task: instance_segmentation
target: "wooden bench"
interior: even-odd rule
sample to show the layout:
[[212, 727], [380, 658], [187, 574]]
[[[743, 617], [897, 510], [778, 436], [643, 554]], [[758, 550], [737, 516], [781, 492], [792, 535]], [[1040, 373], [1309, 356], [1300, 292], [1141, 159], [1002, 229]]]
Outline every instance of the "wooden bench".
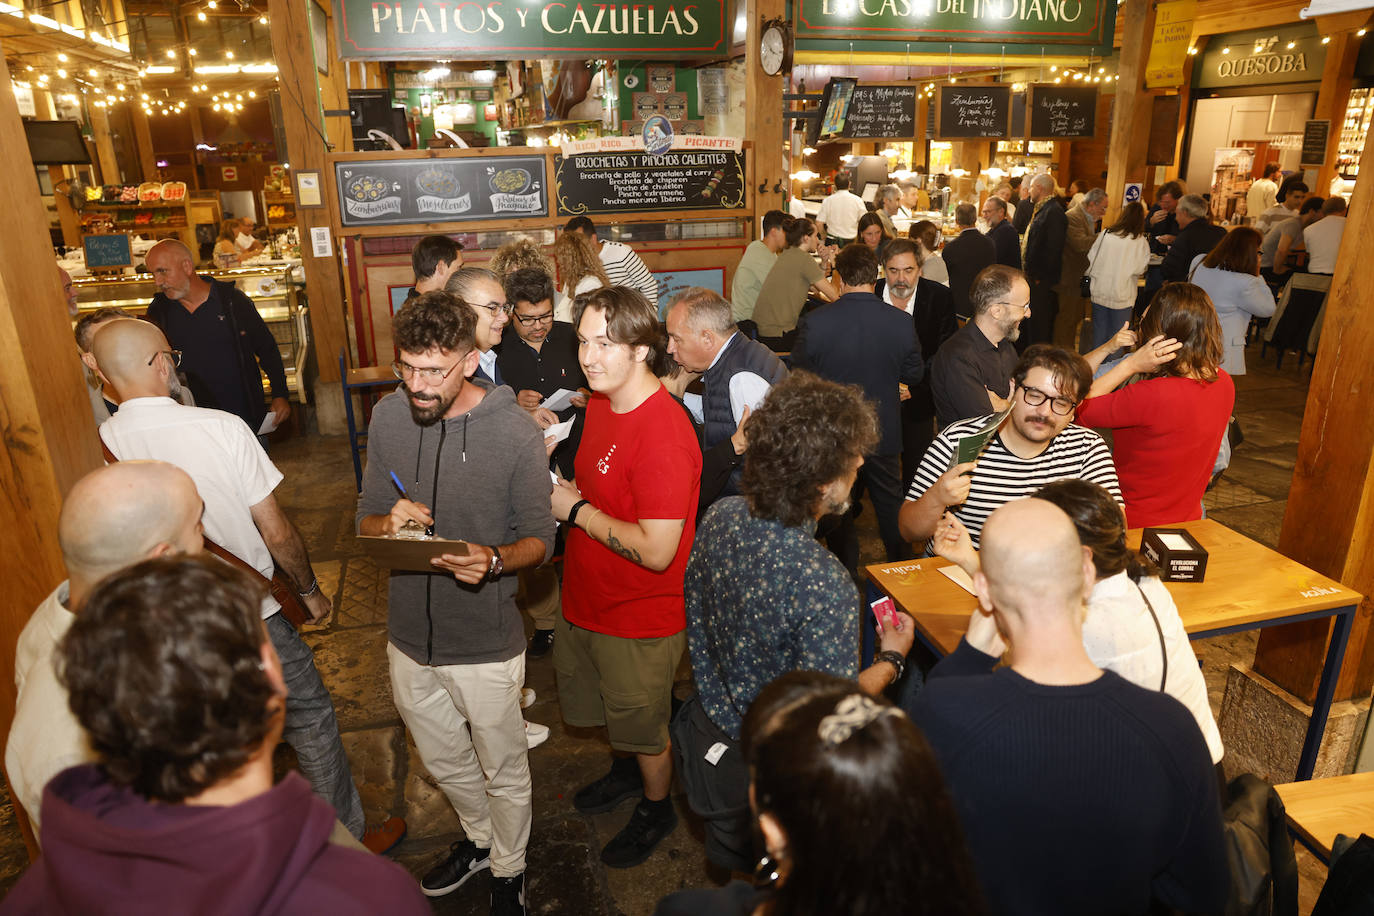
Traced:
[[1332, 845], [1338, 833], [1357, 838], [1362, 833], [1374, 836], [1374, 771], [1350, 775], [1290, 783], [1275, 787], [1284, 804], [1290, 829], [1309, 849], [1329, 864]]

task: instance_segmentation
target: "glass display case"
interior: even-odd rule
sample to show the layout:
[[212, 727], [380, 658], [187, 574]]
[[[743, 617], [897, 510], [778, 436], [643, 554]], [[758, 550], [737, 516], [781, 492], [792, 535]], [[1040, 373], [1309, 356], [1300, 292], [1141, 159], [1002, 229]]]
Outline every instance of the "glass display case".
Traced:
[[[269, 264], [225, 270], [202, 271], [202, 275], [222, 280], [230, 280], [251, 299], [273, 335], [281, 355], [292, 400], [305, 403], [308, 381], [303, 372], [309, 347], [307, 309], [302, 301], [303, 280], [298, 262], [276, 262]], [[103, 307], [118, 307], [137, 315], [143, 315], [157, 290], [150, 274], [135, 274], [130, 276], [80, 279], [74, 282], [81, 314]]]

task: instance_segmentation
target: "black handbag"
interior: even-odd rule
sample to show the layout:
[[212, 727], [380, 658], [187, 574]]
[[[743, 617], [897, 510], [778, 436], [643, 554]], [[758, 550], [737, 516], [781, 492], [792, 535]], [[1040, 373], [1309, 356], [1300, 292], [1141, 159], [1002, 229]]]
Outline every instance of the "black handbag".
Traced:
[[[1095, 254], [1089, 264], [1088, 272], [1081, 276], [1079, 282], [1079, 293], [1082, 298], [1091, 300], [1092, 295], [1090, 274], [1092, 267], [1095, 262], [1096, 255]], [[1100, 244], [1100, 234], [1094, 243], [1094, 249]]]

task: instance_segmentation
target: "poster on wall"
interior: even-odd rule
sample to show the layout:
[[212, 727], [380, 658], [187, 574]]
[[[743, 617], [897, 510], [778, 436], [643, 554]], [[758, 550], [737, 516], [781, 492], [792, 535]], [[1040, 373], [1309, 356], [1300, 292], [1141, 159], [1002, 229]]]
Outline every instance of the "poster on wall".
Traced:
[[[1219, 225], [1246, 216], [1246, 199], [1252, 180], [1254, 150], [1250, 148], [1224, 148], [1215, 150], [1212, 177], [1210, 211], [1213, 222]], [[1249, 214], [1253, 217], [1259, 214]]]
[[355, 160], [339, 161], [333, 166], [343, 226], [393, 225], [544, 216], [548, 213], [544, 156], [486, 156], [482, 157]]

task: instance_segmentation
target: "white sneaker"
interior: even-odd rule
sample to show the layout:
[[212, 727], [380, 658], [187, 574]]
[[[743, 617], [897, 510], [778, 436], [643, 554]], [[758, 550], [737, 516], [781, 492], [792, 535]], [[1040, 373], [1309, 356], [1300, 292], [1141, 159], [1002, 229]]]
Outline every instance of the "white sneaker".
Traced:
[[534, 689], [526, 687], [522, 687], [521, 692], [520, 708], [525, 709], [533, 705], [536, 699], [536, 693]]
[[533, 749], [546, 741], [550, 735], [550, 731], [549, 727], [541, 724], [524, 721], [525, 730], [528, 749]]

